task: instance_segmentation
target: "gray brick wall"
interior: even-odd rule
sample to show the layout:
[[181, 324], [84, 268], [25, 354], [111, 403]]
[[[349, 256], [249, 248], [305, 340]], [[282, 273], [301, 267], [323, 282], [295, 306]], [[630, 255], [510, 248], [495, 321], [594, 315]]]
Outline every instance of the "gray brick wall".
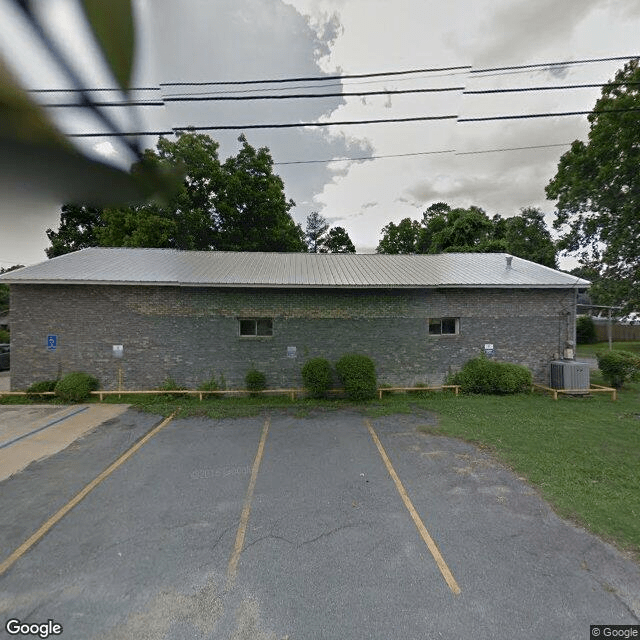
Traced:
[[[253, 366], [266, 373], [269, 387], [301, 386], [300, 370], [307, 358], [322, 356], [334, 362], [346, 352], [363, 352], [375, 360], [379, 382], [404, 385], [441, 382], [448, 372], [459, 369], [466, 360], [478, 354], [486, 342], [494, 344], [496, 358], [528, 365], [537, 379], [546, 380], [549, 361], [561, 355], [565, 340], [574, 338], [573, 290], [458, 289], [454, 290], [345, 290], [243, 289], [84, 285], [11, 285], [12, 332], [12, 389], [19, 390], [38, 380], [51, 379], [77, 369], [97, 375], [104, 390], [117, 388], [119, 366], [127, 389], [157, 388], [168, 376], [183, 386], [195, 387], [212, 375], [223, 375], [229, 387], [243, 387], [246, 371]], [[273, 337], [240, 338], [238, 317], [273, 317]], [[428, 317], [459, 317], [459, 335], [428, 336]], [[46, 350], [46, 335], [58, 335], [56, 352]], [[111, 355], [114, 343], [125, 346], [122, 361]], [[286, 358], [289, 346], [296, 346], [297, 358]]]

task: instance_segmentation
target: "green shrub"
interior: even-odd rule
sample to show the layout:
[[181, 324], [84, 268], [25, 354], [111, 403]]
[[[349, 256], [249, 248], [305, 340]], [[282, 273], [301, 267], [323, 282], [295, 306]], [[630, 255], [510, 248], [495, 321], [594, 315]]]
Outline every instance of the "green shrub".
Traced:
[[324, 397], [331, 386], [332, 378], [331, 366], [328, 360], [321, 358], [314, 358], [307, 361], [302, 368], [302, 375], [304, 387], [310, 392], [311, 396], [317, 398]]
[[5, 344], [10, 343], [10, 335], [9, 331], [2, 329], [0, 329], [0, 344]]
[[203, 383], [198, 386], [198, 391], [220, 391], [222, 386], [213, 374], [209, 379], [204, 381]]
[[80, 402], [89, 397], [91, 391], [97, 390], [99, 386], [98, 380], [94, 377], [84, 372], [73, 372], [68, 374], [56, 383], [54, 390], [55, 394], [65, 402]]
[[613, 388], [621, 388], [625, 382], [640, 379], [640, 357], [634, 353], [621, 350], [613, 350], [597, 354], [598, 364], [600, 370], [604, 378]]
[[453, 375], [450, 379], [451, 384], [460, 385], [462, 391], [466, 393], [487, 394], [511, 394], [529, 391], [532, 384], [532, 374], [528, 368], [516, 364], [494, 361], [482, 355], [468, 361], [459, 372]]
[[358, 354], [348, 354], [341, 357], [336, 364], [336, 371], [348, 397], [354, 400], [366, 400], [375, 398], [377, 389], [377, 385], [374, 361], [367, 356]]
[[[159, 391], [179, 391], [186, 390], [186, 387], [178, 385], [171, 377], [167, 377], [159, 387]], [[183, 394], [173, 393], [171, 394], [166, 394], [165, 397], [169, 399], [172, 399], [180, 397], [185, 397], [189, 394]]]
[[34, 383], [27, 389], [27, 393], [31, 395], [36, 395], [47, 392], [54, 392], [58, 380], [43, 380]]
[[264, 373], [253, 368], [248, 371], [245, 377], [246, 388], [254, 394], [257, 395], [257, 392], [262, 391], [266, 389], [266, 377]]
[[576, 339], [578, 344], [592, 344], [598, 342], [597, 337], [595, 324], [593, 320], [590, 316], [578, 316], [576, 322]]

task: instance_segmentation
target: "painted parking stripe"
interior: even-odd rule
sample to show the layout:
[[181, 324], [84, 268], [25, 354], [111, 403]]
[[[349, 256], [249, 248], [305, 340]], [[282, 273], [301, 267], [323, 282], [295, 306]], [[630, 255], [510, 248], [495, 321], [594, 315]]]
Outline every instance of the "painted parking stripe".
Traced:
[[235, 581], [239, 559], [243, 549], [247, 526], [250, 514], [253, 495], [259, 469], [263, 455], [266, 440], [270, 424], [270, 418], [267, 418], [264, 423], [261, 438], [253, 465], [251, 476], [244, 503], [233, 551], [228, 565], [227, 574], [227, 589], [231, 588]]
[[78, 409], [72, 412], [57, 419], [51, 421], [43, 426], [5, 442], [0, 443], [0, 449], [7, 447], [23, 439], [35, 434], [39, 432], [63, 421], [88, 409], [90, 407], [86, 406]]
[[9, 556], [0, 564], [0, 576], [12, 566], [19, 558], [44, 537], [49, 530], [106, 478], [126, 461], [163, 428], [171, 422], [177, 413], [176, 410], [173, 414], [154, 427], [144, 436], [124, 453], [98, 476], [86, 486], [50, 518]]
[[391, 463], [382, 444], [379, 439], [369, 420], [365, 418], [365, 423], [369, 431], [389, 473], [395, 484], [397, 489], [419, 532], [435, 561], [445, 581], [454, 595], [459, 595], [461, 590], [439, 550], [435, 542], [429, 533], [411, 501], [401, 481]]

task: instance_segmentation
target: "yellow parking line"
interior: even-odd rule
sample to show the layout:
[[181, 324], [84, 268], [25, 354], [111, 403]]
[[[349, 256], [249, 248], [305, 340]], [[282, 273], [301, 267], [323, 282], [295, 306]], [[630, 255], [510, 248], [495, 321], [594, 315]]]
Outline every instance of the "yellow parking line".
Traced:
[[365, 418], [365, 423], [369, 431], [391, 477], [420, 534], [432, 555], [445, 581], [454, 595], [459, 595], [461, 590], [441, 554], [436, 544], [430, 535], [410, 499], [401, 481], [391, 463], [380, 441], [369, 420]]
[[50, 518], [32, 535], [24, 542], [9, 556], [0, 564], [0, 576], [9, 568], [27, 551], [34, 545], [59, 521], [106, 478], [127, 460], [149, 440], [168, 424], [169, 424], [176, 415], [177, 411], [161, 422], [130, 448], [98, 476], [85, 487]]
[[244, 544], [245, 535], [251, 508], [252, 499], [259, 469], [270, 424], [270, 420], [268, 417], [264, 424], [260, 441], [254, 461], [250, 480], [237, 532], [234, 548], [228, 565], [227, 574], [227, 589], [231, 588], [235, 581], [237, 571], [237, 567]]

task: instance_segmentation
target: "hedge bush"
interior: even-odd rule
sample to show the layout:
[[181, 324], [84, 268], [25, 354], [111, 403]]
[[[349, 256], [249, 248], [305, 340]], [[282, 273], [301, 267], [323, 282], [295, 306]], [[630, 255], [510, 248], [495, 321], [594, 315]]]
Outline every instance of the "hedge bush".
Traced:
[[482, 355], [466, 362], [462, 369], [450, 378], [450, 384], [459, 385], [464, 393], [488, 394], [511, 394], [529, 391], [532, 384], [532, 375], [529, 369], [523, 366], [511, 363], [495, 361]]
[[372, 359], [367, 356], [358, 354], [345, 354], [336, 364], [336, 371], [348, 397], [353, 400], [368, 400], [376, 397], [377, 383], [375, 369], [375, 365]]
[[[159, 388], [160, 391], [178, 391], [187, 390], [186, 387], [178, 385], [176, 381], [170, 377], [169, 377], [164, 380], [162, 384]], [[175, 393], [173, 394], [166, 394], [165, 398], [169, 399], [173, 399], [181, 397], [187, 397], [188, 394], [179, 394]]]
[[598, 364], [599, 368], [608, 384], [615, 388], [619, 388], [623, 386], [625, 382], [636, 380], [640, 380], [640, 357], [634, 353], [621, 350], [613, 350], [597, 354]]
[[54, 392], [58, 380], [43, 380], [34, 383], [27, 389], [27, 393], [31, 395], [37, 395], [41, 393], [50, 392]]
[[266, 377], [264, 373], [257, 370], [254, 368], [247, 372], [245, 378], [246, 388], [250, 391], [254, 393], [265, 390], [266, 388]]
[[0, 343], [3, 344], [10, 343], [10, 334], [7, 330], [1, 329], [0, 330]]
[[308, 390], [312, 397], [319, 398], [324, 397], [331, 386], [332, 380], [332, 374], [330, 362], [323, 358], [314, 358], [307, 361], [302, 368], [302, 375], [304, 387]]
[[593, 320], [590, 316], [578, 316], [576, 322], [576, 340], [578, 344], [592, 344], [598, 342], [597, 337], [595, 324]]
[[226, 382], [223, 374], [220, 375], [220, 381], [216, 378], [215, 374], [212, 374], [211, 378], [205, 381], [198, 386], [198, 390], [205, 391], [215, 391], [224, 390], [226, 387]]
[[65, 402], [80, 402], [89, 397], [91, 391], [97, 390], [99, 386], [98, 380], [94, 377], [84, 372], [72, 372], [65, 376], [56, 383], [54, 390], [55, 394]]

